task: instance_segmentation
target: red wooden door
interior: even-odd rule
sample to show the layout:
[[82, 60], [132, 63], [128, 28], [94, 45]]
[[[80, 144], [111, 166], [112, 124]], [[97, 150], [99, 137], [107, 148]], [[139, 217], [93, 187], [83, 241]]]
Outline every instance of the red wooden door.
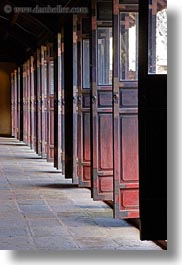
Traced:
[[12, 120], [11, 124], [12, 130], [11, 129], [12, 133], [12, 136], [16, 137], [16, 122], [15, 115], [16, 117], [15, 110], [16, 99], [15, 84], [15, 72], [14, 72], [12, 73], [11, 74], [11, 114]]
[[47, 46], [47, 159], [49, 162], [53, 162], [54, 160], [54, 67], [53, 48], [53, 43], [52, 43]]
[[41, 136], [41, 154], [42, 158], [47, 158], [47, 71], [46, 52], [46, 46], [41, 46], [41, 67], [40, 71], [41, 75], [41, 96], [40, 94], [41, 100], [41, 129], [42, 127]]
[[77, 164], [78, 156], [78, 143], [77, 139], [78, 119], [78, 108], [77, 104], [78, 88], [78, 54], [77, 50], [78, 40], [78, 36], [77, 27], [78, 19], [77, 15], [73, 15], [73, 178], [73, 183], [78, 184]]
[[37, 151], [38, 155], [41, 155], [42, 153], [42, 147], [41, 143], [42, 135], [42, 125], [41, 127], [42, 121], [42, 117], [41, 112], [42, 106], [41, 108], [42, 103], [41, 96], [41, 60], [40, 49], [38, 49], [37, 52], [37, 69], [36, 73], [37, 77], [37, 92], [36, 90], [37, 94]]
[[86, 17], [80, 17], [78, 22], [79, 26], [77, 43], [78, 45], [78, 137], [78, 155], [77, 172], [79, 180], [79, 187], [90, 187], [91, 185], [91, 137], [90, 130], [91, 132], [90, 119], [90, 60], [90, 19]]
[[[107, 3], [98, 1], [92, 1], [92, 48], [92, 63], [91, 61], [92, 69], [92, 106], [91, 104], [92, 112], [92, 144], [91, 142], [92, 150], [92, 182], [93, 200], [113, 200], [113, 141], [112, 118], [112, 58], [111, 54], [112, 46], [112, 25], [110, 21], [112, 20], [112, 2]], [[106, 12], [102, 13], [103, 7]], [[111, 15], [108, 13], [111, 9]]]
[[27, 142], [28, 146], [31, 146], [32, 139], [31, 138], [31, 91], [30, 74], [30, 58], [27, 62], [27, 70], [26, 68], [27, 74], [27, 80], [26, 78], [27, 85]]
[[114, 140], [114, 215], [118, 218], [134, 218], [139, 217], [139, 185], [138, 162], [138, 81], [137, 83], [138, 75], [138, 20], [137, 5], [127, 4], [129, 5], [119, 5], [119, 0], [114, 0], [114, 23], [113, 27], [114, 33], [114, 49], [113, 94], [113, 102], [114, 122], [113, 120]]
[[13, 132], [14, 124], [14, 119], [13, 118], [14, 112], [13, 108], [14, 108], [13, 104], [14, 100], [13, 89], [14, 86], [13, 81], [13, 73], [11, 73], [11, 135], [14, 136], [14, 130]]
[[20, 76], [21, 74], [20, 67], [18, 67], [17, 74], [17, 105], [18, 103], [17, 108], [17, 137], [20, 141], [21, 124], [21, 83], [20, 79], [21, 81], [21, 76]]
[[61, 112], [61, 137], [60, 135], [61, 143], [61, 158], [62, 170], [62, 174], [65, 175], [65, 66], [64, 68], [65, 62], [65, 54], [64, 35], [64, 28], [62, 28], [61, 33], [61, 38], [60, 42], [61, 48], [59, 55], [60, 53], [59, 68], [59, 72], [61, 80], [60, 79], [61, 88], [60, 93], [61, 91], [61, 104], [60, 108]]
[[54, 165], [57, 169], [62, 171], [62, 174], [64, 174], [64, 154], [63, 150], [64, 145], [64, 141], [63, 137], [64, 133], [64, 98], [63, 87], [64, 89], [63, 68], [63, 61], [64, 47], [62, 46], [63, 32], [62, 33], [58, 33], [56, 40], [54, 44], [54, 51], [55, 55], [54, 60], [54, 76], [55, 92], [55, 96], [54, 117], [54, 129], [55, 127], [54, 134]]
[[23, 140], [27, 145], [27, 63], [24, 63], [23, 68]]
[[38, 120], [37, 103], [37, 59], [36, 52], [33, 57], [33, 80], [32, 80], [34, 83], [34, 149], [37, 154], [38, 152], [38, 131], [37, 133], [38, 126], [37, 124]]
[[31, 131], [30, 130], [31, 138], [31, 148], [35, 150], [35, 109], [34, 111], [35, 106], [34, 103], [35, 99], [35, 95], [34, 78], [34, 58], [35, 57], [31, 56], [30, 61], [30, 117], [31, 129], [30, 127]]
[[11, 73], [11, 133], [12, 137], [14, 133], [13, 130], [14, 125], [13, 122], [14, 122], [13, 117], [13, 73]]
[[14, 126], [13, 131], [14, 137], [17, 138], [17, 133], [18, 129], [17, 124], [18, 126], [17, 121], [18, 123], [17, 119], [17, 115], [18, 107], [17, 102], [18, 104], [17, 91], [17, 70], [15, 70], [13, 74], [13, 100], [14, 98], [13, 105], [14, 105], [13, 110], [13, 112]]

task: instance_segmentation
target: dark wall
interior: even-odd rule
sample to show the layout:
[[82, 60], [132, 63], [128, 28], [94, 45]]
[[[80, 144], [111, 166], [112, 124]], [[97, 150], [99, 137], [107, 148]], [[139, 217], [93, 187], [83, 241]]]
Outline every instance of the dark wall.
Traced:
[[11, 63], [6, 63], [0, 62], [0, 135], [11, 135], [11, 82], [10, 75], [13, 70], [16, 67], [15, 64]]

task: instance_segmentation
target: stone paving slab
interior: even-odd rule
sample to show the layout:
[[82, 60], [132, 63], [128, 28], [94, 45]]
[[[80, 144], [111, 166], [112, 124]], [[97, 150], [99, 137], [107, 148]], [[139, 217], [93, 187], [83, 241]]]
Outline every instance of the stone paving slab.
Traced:
[[55, 251], [59, 250], [93, 250], [97, 249], [110, 250], [163, 250], [153, 242], [139, 241], [139, 231], [125, 220], [121, 220], [113, 219], [113, 214], [112, 210], [108, 205], [101, 201], [92, 201], [90, 190], [86, 188], [79, 188], [72, 184], [70, 179], [66, 179], [53, 167], [53, 163], [49, 163], [42, 159], [27, 146], [15, 139], [11, 138], [0, 138], [0, 249], [5, 250], [51, 250]]

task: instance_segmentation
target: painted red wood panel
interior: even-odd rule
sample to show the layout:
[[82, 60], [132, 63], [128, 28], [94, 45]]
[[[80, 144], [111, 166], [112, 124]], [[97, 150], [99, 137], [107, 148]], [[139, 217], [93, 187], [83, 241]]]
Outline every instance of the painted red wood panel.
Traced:
[[21, 129], [21, 80], [20, 82], [21, 78], [21, 74], [20, 67], [18, 67], [17, 72], [17, 105], [18, 103], [17, 108], [17, 137], [20, 141], [21, 135], [20, 137]]
[[47, 63], [47, 159], [49, 162], [53, 162], [54, 160], [54, 67], [53, 48], [53, 43], [49, 43], [47, 46], [47, 55], [46, 59]]
[[[90, 101], [90, 38], [89, 40], [90, 34], [89, 27], [85, 25], [91, 24], [89, 18], [85, 16], [80, 16], [78, 22], [79, 27], [78, 28], [78, 38], [77, 42], [78, 48], [78, 142], [78, 153], [77, 172], [79, 180], [79, 187], [91, 187], [91, 139], [90, 110], [90, 106], [91, 108]], [[84, 28], [87, 27], [87, 30]]]
[[79, 180], [78, 179], [77, 169], [78, 153], [78, 137], [77, 139], [78, 133], [78, 109], [77, 105], [78, 89], [78, 52], [77, 47], [78, 49], [78, 36], [77, 27], [78, 19], [77, 15], [73, 15], [73, 183], [78, 184]]
[[64, 143], [63, 138], [63, 126], [64, 122], [63, 115], [63, 86], [64, 88], [63, 81], [63, 60], [62, 53], [63, 53], [62, 49], [62, 45], [63, 31], [62, 33], [58, 33], [57, 38], [54, 43], [54, 54], [55, 52], [54, 61], [54, 79], [55, 89], [54, 87], [55, 92], [54, 117], [54, 129], [55, 131], [54, 136], [55, 134], [54, 141], [54, 165], [57, 169], [62, 171], [62, 175], [63, 173], [63, 167], [64, 169], [63, 162], [63, 149], [62, 147]]
[[33, 60], [33, 75], [34, 77], [32, 81], [34, 82], [34, 149], [37, 154], [38, 154], [38, 130], [37, 132], [38, 126], [38, 119], [37, 102], [37, 55], [38, 54], [34, 53]]
[[11, 122], [11, 132], [12, 136], [16, 137], [15, 136], [15, 96], [14, 89], [15, 91], [14, 84], [14, 72], [12, 72], [11, 75], [11, 119], [12, 117]]
[[27, 86], [27, 142], [28, 146], [31, 146], [31, 91], [30, 74], [30, 58], [27, 62], [27, 70], [26, 68], [27, 74], [27, 80], [26, 78]]
[[[137, 19], [135, 22], [133, 19], [137, 10], [137, 5], [125, 5], [124, 9], [119, 4], [119, 0], [115, 0], [114, 4], [114, 69], [113, 103], [114, 119], [113, 124], [114, 138], [114, 216], [117, 218], [139, 218], [139, 189], [138, 146], [138, 86], [137, 77], [135, 77], [129, 73], [130, 69], [128, 66], [129, 51], [128, 34], [130, 34], [129, 29], [131, 27], [129, 24], [130, 17], [137, 25]], [[122, 42], [123, 41], [126, 49], [125, 56], [125, 60], [120, 58], [120, 51], [122, 51]], [[136, 65], [138, 65], [138, 61], [136, 61]], [[138, 60], [137, 55], [136, 56], [136, 60]]]
[[42, 158], [47, 158], [47, 70], [46, 53], [47, 51], [46, 46], [41, 45], [41, 65], [40, 69], [41, 77], [41, 92], [40, 90], [41, 96], [40, 94], [41, 100], [41, 129], [42, 127], [41, 136], [41, 154]]
[[30, 130], [31, 138], [31, 148], [35, 150], [36, 149], [35, 142], [35, 108], [35, 103], [34, 105], [35, 99], [35, 94], [34, 77], [35, 79], [34, 72], [34, 58], [32, 55], [30, 58], [30, 120], [31, 126]]
[[61, 48], [60, 51], [59, 69], [60, 76], [61, 80], [60, 79], [61, 88], [60, 93], [61, 91], [61, 101], [60, 110], [61, 126], [61, 134], [60, 138], [61, 140], [60, 144], [61, 148], [61, 160], [62, 174], [65, 175], [65, 82], [64, 78], [65, 74], [65, 66], [64, 68], [65, 62], [65, 56], [64, 37], [64, 29], [63, 27], [61, 31], [60, 48]]
[[16, 139], [18, 135], [18, 94], [17, 79], [17, 70], [14, 70], [14, 135]]
[[27, 145], [27, 63], [24, 63], [23, 68], [23, 140]]
[[[96, 1], [92, 1], [92, 41], [91, 45], [92, 53], [92, 63], [91, 61], [92, 69], [92, 88], [91, 95], [92, 100], [91, 104], [92, 130], [92, 144], [91, 142], [92, 150], [92, 194], [94, 200], [113, 200], [113, 141], [112, 118], [112, 81], [111, 76], [108, 70], [110, 66], [110, 59], [107, 52], [110, 51], [109, 45], [111, 36], [108, 33], [112, 31], [112, 23], [107, 21], [97, 20], [98, 11], [97, 8]], [[104, 64], [104, 70], [102, 68]]]
[[42, 143], [41, 145], [42, 139], [42, 117], [41, 112], [42, 106], [41, 108], [42, 103], [41, 96], [41, 60], [40, 49], [38, 49], [37, 52], [37, 85], [37, 92], [36, 90], [37, 98], [37, 150], [38, 155], [41, 155], [42, 153]]

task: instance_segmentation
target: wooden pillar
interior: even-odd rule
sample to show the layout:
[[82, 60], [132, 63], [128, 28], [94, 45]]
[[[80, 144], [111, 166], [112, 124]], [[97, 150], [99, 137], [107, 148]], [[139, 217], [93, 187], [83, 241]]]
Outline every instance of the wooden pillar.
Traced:
[[65, 107], [65, 178], [73, 178], [73, 121], [73, 99], [73, 86], [73, 25], [72, 16], [70, 16], [64, 28], [64, 77]]
[[[140, 1], [139, 10], [139, 96], [138, 94], [139, 102], [139, 161], [140, 183], [140, 209], [141, 231], [141, 240], [167, 240], [167, 75], [163, 74], [152, 73], [155, 67], [151, 69], [148, 64], [148, 52], [149, 24], [149, 1]], [[163, 1], [164, 4], [168, 2]], [[155, 35], [149, 38], [155, 37]]]

